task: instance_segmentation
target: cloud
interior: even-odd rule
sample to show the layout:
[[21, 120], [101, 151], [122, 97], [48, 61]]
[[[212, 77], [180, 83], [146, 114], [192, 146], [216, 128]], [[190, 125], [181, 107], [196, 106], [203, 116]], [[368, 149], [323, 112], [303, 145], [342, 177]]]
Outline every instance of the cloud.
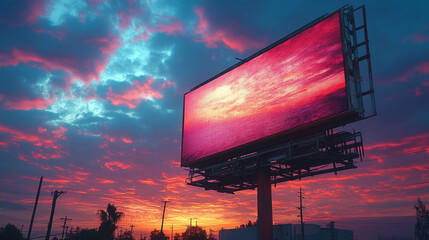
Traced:
[[97, 178], [96, 179], [97, 181], [102, 184], [110, 184], [115, 183], [115, 181], [107, 179]]
[[11, 27], [19, 27], [25, 25], [33, 25], [37, 23], [40, 16], [44, 16], [46, 14], [45, 9], [45, 5], [47, 1], [42, 0], [36, 1], [32, 1], [18, 0], [11, 4], [3, 4], [0, 13], [0, 23], [4, 23]]
[[61, 147], [56, 143], [59, 139], [63, 138], [63, 133], [68, 129], [61, 127], [56, 131], [52, 131], [53, 134], [48, 134], [38, 135], [26, 133], [21, 131], [4, 126], [0, 124], [0, 133], [5, 134], [9, 136], [9, 140], [8, 144], [17, 144], [21, 142], [27, 142], [37, 146], [49, 149], [49, 148], [54, 149], [58, 149]]
[[51, 105], [52, 105], [54, 101], [54, 97], [53, 95], [50, 99], [46, 99], [40, 98], [32, 99], [24, 98], [13, 100], [7, 100], [3, 102], [3, 106], [8, 110], [21, 110], [42, 109], [46, 109]]
[[20, 203], [11, 202], [3, 200], [0, 200], [0, 208], [5, 209], [18, 211], [21, 210], [29, 210], [31, 209], [28, 205]]
[[148, 179], [142, 180], [138, 180], [139, 182], [147, 185], [159, 185], [161, 184], [157, 183], [153, 180], [149, 178]]
[[195, 29], [195, 34], [200, 36], [200, 38], [193, 39], [198, 42], [204, 42], [208, 48], [214, 48], [218, 47], [218, 43], [222, 43], [228, 47], [238, 52], [242, 52], [248, 49], [253, 49], [260, 48], [265, 44], [254, 40], [241, 35], [238, 35], [228, 29], [213, 29], [204, 14], [204, 8], [197, 7], [194, 11], [198, 15], [199, 19], [198, 23]]
[[144, 82], [137, 81], [137, 80], [133, 82], [132, 86], [128, 88], [125, 92], [121, 93], [116, 93], [112, 92], [112, 88], [110, 86], [106, 99], [110, 100], [113, 105], [125, 105], [129, 108], [136, 108], [140, 103], [142, 99], [146, 101], [149, 99], [158, 99], [162, 98], [162, 94], [157, 90], [153, 89], [152, 85], [154, 81], [151, 77]]
[[158, 32], [165, 33], [168, 35], [172, 35], [176, 37], [179, 33], [180, 34], [182, 35], [186, 33], [182, 25], [182, 22], [178, 20], [175, 20], [170, 23], [166, 24], [159, 24], [154, 27], [148, 29], [152, 32]]
[[108, 162], [104, 163], [104, 166], [110, 170], [110, 171], [114, 171], [118, 169], [123, 169], [121, 170], [127, 169], [131, 167], [132, 166], [118, 161], [111, 161], [113, 162]]

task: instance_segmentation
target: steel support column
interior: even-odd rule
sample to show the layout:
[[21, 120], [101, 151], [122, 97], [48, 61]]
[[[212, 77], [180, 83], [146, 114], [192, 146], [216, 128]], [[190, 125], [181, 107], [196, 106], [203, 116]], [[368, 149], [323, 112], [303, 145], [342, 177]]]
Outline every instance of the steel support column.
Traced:
[[257, 176], [257, 203], [258, 219], [257, 223], [258, 229], [258, 240], [273, 240], [273, 227], [272, 206], [271, 185], [270, 174], [263, 170], [259, 170]]

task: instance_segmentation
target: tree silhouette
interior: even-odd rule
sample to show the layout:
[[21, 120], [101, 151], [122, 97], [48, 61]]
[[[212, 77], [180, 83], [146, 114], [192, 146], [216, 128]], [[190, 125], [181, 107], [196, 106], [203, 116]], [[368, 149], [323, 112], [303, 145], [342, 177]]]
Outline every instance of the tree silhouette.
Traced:
[[419, 197], [417, 203], [414, 207], [416, 210], [416, 215], [417, 221], [415, 225], [415, 235], [416, 239], [421, 240], [429, 240], [429, 210], [426, 209], [426, 207]]
[[132, 234], [131, 230], [125, 230], [127, 231], [123, 231], [125, 232], [119, 236], [119, 240], [132, 240], [136, 239], [132, 236]]
[[204, 231], [201, 227], [195, 226], [191, 226], [193, 227], [188, 227], [186, 231], [182, 234], [182, 240], [206, 240], [207, 238], [207, 234], [205, 230]]
[[181, 240], [181, 235], [179, 233], [175, 233], [173, 239], [174, 240]]
[[0, 228], [0, 240], [24, 240], [24, 238], [22, 234], [19, 229], [15, 226], [11, 224], [7, 224], [4, 228]]
[[151, 233], [150, 236], [150, 240], [166, 240], [168, 239], [164, 233], [158, 230], [154, 229]]
[[124, 216], [124, 212], [117, 212], [117, 207], [112, 204], [108, 203], [106, 211], [102, 210], [98, 210], [97, 213], [101, 222], [100, 226], [98, 230], [99, 239], [102, 240], [113, 240], [114, 236], [114, 231], [116, 230], [117, 226], [116, 227], [117, 222], [121, 220]]
[[65, 240], [94, 240], [99, 239], [98, 233], [96, 229], [81, 229], [78, 227], [75, 232], [66, 234]]

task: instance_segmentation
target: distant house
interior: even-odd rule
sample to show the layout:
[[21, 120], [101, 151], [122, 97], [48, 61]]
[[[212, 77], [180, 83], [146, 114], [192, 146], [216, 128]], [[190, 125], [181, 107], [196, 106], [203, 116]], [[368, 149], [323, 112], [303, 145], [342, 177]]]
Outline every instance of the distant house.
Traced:
[[[304, 233], [305, 239], [330, 240], [353, 240], [353, 231], [349, 230], [335, 229], [333, 221], [331, 222], [329, 228], [322, 228], [318, 225], [312, 224], [304, 224]], [[279, 225], [273, 225], [273, 240], [302, 240], [301, 228], [301, 224], [281, 224]], [[228, 229], [224, 229], [219, 231], [219, 240], [237, 240], [241, 239], [250, 240], [257, 240], [257, 227], [245, 227], [247, 228]]]

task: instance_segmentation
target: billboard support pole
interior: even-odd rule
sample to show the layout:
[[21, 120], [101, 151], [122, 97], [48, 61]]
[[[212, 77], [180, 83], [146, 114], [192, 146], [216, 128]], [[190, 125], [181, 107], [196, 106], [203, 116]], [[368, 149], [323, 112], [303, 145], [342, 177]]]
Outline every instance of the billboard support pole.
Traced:
[[260, 169], [257, 174], [257, 203], [258, 219], [257, 223], [258, 229], [258, 240], [273, 240], [273, 226], [272, 207], [271, 184], [271, 178], [270, 174], [262, 169]]

